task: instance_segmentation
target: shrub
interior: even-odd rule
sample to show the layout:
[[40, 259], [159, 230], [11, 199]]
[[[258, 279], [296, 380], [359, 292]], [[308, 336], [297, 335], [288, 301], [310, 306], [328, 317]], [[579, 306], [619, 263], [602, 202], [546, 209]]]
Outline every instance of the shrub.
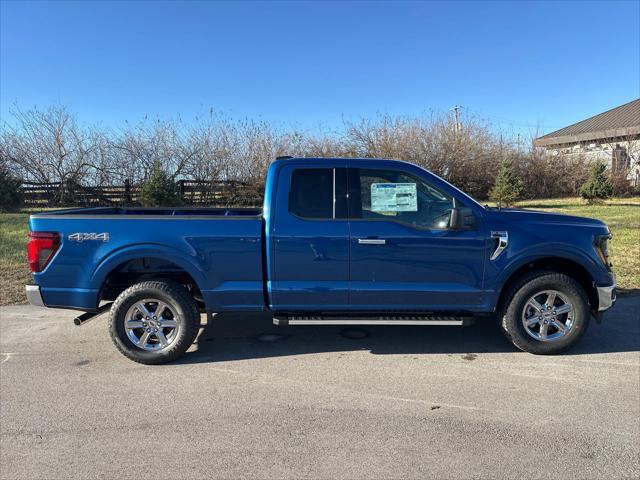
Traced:
[[499, 208], [512, 205], [522, 192], [522, 182], [514, 175], [513, 168], [511, 161], [507, 160], [502, 160], [495, 182], [489, 193], [490, 199], [496, 202]]
[[537, 149], [533, 151], [526, 153], [515, 159], [513, 166], [518, 178], [522, 180], [522, 198], [530, 199], [537, 198], [556, 198], [570, 196], [579, 196], [581, 187], [589, 177], [589, 170], [590, 164], [583, 155], [551, 155]]
[[626, 168], [623, 169], [619, 168], [610, 172], [610, 181], [613, 188], [613, 196], [620, 197], [626, 197], [634, 195], [637, 189], [635, 188], [627, 177], [630, 172], [630, 169]]
[[149, 175], [142, 186], [140, 197], [141, 204], [144, 206], [173, 206], [180, 205], [182, 202], [176, 182], [163, 170], [160, 162], [154, 162]]
[[613, 188], [611, 181], [605, 174], [606, 164], [599, 162], [595, 162], [591, 167], [589, 178], [583, 185], [580, 191], [581, 196], [590, 203], [596, 203], [612, 196]]
[[22, 182], [21, 180], [13, 176], [4, 166], [0, 165], [0, 210], [13, 210], [19, 207], [22, 203], [22, 193], [20, 189]]

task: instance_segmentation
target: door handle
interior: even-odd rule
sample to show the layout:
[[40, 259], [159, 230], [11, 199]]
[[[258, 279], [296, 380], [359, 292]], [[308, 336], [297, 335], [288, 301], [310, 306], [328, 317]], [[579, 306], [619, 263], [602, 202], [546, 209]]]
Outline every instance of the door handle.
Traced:
[[358, 244], [377, 245], [385, 245], [387, 240], [383, 239], [371, 238], [364, 238], [366, 239], [359, 238], [358, 240]]

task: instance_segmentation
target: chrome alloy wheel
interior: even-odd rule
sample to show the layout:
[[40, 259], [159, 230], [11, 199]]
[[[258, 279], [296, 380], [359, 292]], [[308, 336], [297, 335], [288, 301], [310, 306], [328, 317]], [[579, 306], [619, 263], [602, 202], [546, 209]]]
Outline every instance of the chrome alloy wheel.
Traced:
[[568, 334], [574, 326], [574, 309], [572, 304], [568, 302], [563, 294], [555, 290], [545, 290], [537, 293], [531, 297], [525, 304], [522, 314], [522, 323], [527, 334], [539, 341], [547, 342], [556, 340]]
[[174, 308], [162, 301], [157, 299], [144, 299], [134, 304], [127, 312], [125, 319], [125, 330], [128, 337], [135, 346], [147, 351], [159, 351], [168, 348], [175, 340], [182, 321], [181, 317], [176, 313]]

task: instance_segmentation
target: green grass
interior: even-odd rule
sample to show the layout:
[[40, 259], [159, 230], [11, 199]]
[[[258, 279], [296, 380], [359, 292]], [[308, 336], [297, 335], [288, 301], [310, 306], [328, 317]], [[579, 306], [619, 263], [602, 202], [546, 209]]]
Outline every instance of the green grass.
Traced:
[[618, 285], [623, 288], [640, 288], [640, 196], [630, 198], [617, 198], [598, 205], [589, 205], [579, 198], [570, 198], [522, 201], [517, 203], [515, 207], [570, 214], [594, 218], [604, 221], [609, 227], [613, 235], [610, 245], [610, 255], [617, 278]]
[[25, 301], [24, 285], [29, 282], [29, 274], [26, 259], [26, 249], [28, 226], [28, 213], [0, 213], [0, 305]]
[[[545, 200], [535, 200], [519, 202], [516, 207], [564, 213], [601, 219], [608, 224], [613, 234], [610, 249], [611, 257], [620, 288], [640, 288], [640, 197], [614, 199], [599, 205], [588, 205], [578, 198], [569, 198]], [[27, 240], [28, 220], [28, 213], [0, 213], [0, 305], [25, 301], [23, 285], [29, 280], [25, 249]]]

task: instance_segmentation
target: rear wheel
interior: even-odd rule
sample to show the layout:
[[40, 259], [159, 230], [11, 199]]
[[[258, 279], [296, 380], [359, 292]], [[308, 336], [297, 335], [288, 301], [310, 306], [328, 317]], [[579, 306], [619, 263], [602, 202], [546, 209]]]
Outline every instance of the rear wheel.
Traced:
[[536, 354], [555, 354], [564, 352], [574, 346], [586, 332], [590, 318], [589, 302], [586, 294], [579, 283], [567, 275], [551, 272], [537, 271], [529, 274], [511, 287], [506, 296], [501, 313], [501, 324], [503, 331], [512, 343], [521, 350]]
[[121, 353], [137, 362], [147, 364], [160, 364], [174, 360], [182, 355], [195, 340], [200, 322], [200, 315], [195, 303], [186, 290], [180, 285], [172, 282], [158, 281], [148, 281], [133, 285], [119, 295], [110, 310], [109, 327], [112, 340]]

